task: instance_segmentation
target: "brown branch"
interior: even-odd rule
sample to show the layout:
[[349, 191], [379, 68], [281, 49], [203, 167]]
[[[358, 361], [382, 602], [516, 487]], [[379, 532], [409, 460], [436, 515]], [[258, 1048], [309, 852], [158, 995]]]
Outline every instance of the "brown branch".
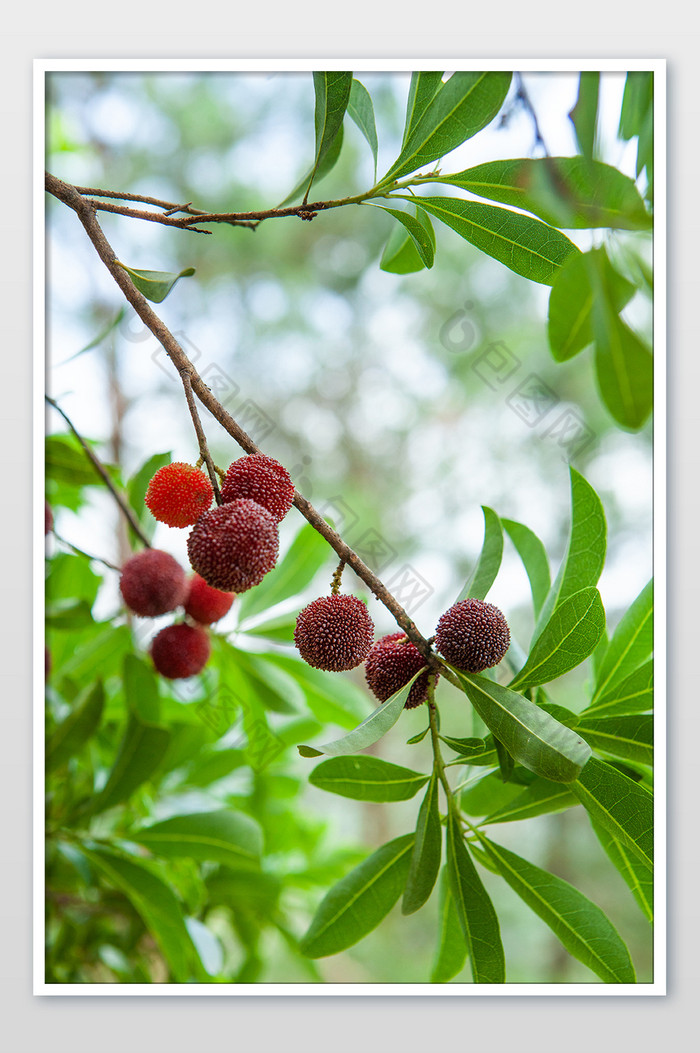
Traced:
[[[96, 219], [94, 203], [82, 197], [74, 187], [46, 173], [46, 190], [75, 211], [99, 256], [127, 300], [167, 353], [180, 375], [188, 375], [193, 390], [201, 402], [228, 433], [248, 454], [261, 452], [251, 438], [217, 400], [197, 372], [181, 346], [133, 284], [125, 271], [117, 265], [115, 254]], [[397, 623], [425, 657], [428, 664], [444, 672], [442, 664], [407, 613], [382, 582], [361, 559], [326, 522], [321, 515], [302, 494], [295, 490], [294, 504], [307, 521], [321, 534], [343, 562], [349, 566], [393, 616]]]
[[221, 505], [221, 497], [217, 475], [217, 471], [210, 453], [199, 413], [194, 398], [191, 379], [189, 372], [182, 372], [181, 376], [189, 409], [197, 436], [201, 458], [206, 464], [217, 505]]

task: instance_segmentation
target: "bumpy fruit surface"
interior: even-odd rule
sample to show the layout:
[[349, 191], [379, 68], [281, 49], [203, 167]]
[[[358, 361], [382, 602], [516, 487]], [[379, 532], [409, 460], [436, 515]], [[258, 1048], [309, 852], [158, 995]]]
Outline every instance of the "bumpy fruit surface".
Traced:
[[213, 497], [213, 489], [209, 480], [203, 472], [191, 465], [180, 462], [174, 462], [159, 469], [151, 479], [145, 496], [145, 502], [155, 519], [171, 527], [183, 528], [194, 524], [200, 516], [210, 508]]
[[252, 500], [242, 499], [225, 504], [201, 516], [188, 536], [187, 547], [192, 568], [213, 588], [228, 592], [241, 593], [258, 584], [267, 572], [275, 566], [279, 549], [279, 537], [277, 524], [271, 514]]
[[140, 616], [155, 617], [173, 610], [184, 602], [188, 586], [185, 571], [171, 555], [159, 549], [147, 549], [131, 557], [123, 566], [120, 582], [120, 590], [125, 603], [132, 612]]
[[468, 599], [457, 603], [441, 616], [436, 631], [436, 648], [447, 662], [459, 669], [473, 673], [477, 673], [498, 664], [507, 652], [510, 642], [510, 631], [502, 612], [496, 607], [478, 599]]
[[179, 623], [164, 627], [154, 638], [151, 645], [151, 656], [157, 672], [170, 679], [186, 678], [197, 674], [205, 667], [211, 652], [211, 646], [208, 634], [202, 627]]
[[228, 469], [221, 490], [221, 496], [224, 503], [243, 498], [251, 499], [270, 512], [277, 522], [281, 521], [292, 506], [294, 494], [294, 486], [286, 468], [273, 458], [262, 454], [255, 454], [240, 458], [233, 462]]
[[230, 592], [224, 592], [209, 586], [199, 574], [194, 574], [191, 578], [189, 584], [189, 591], [184, 604], [185, 612], [196, 622], [207, 625], [217, 622], [229, 611], [235, 598], [234, 594]]
[[374, 625], [365, 605], [356, 597], [342, 594], [318, 598], [302, 610], [297, 619], [294, 637], [297, 648], [304, 661], [316, 668], [329, 671], [340, 671], [355, 668], [366, 659], [372, 645], [374, 634]]
[[[397, 632], [383, 637], [373, 644], [365, 664], [365, 674], [368, 686], [378, 700], [384, 702], [408, 683], [417, 672], [426, 665], [425, 659], [418, 650], [403, 633]], [[427, 670], [415, 682], [411, 688], [404, 708], [409, 709], [414, 708], [424, 702], [427, 697], [429, 674]]]

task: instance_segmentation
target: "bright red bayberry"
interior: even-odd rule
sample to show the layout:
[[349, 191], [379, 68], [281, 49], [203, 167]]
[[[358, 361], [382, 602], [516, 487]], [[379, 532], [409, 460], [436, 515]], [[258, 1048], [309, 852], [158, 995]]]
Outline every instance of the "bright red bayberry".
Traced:
[[169, 553], [156, 549], [147, 549], [127, 559], [122, 569], [120, 584], [121, 593], [127, 607], [135, 614], [146, 617], [155, 617], [173, 610], [184, 602], [188, 587], [185, 571]]
[[153, 639], [150, 650], [152, 659], [157, 672], [169, 679], [187, 678], [201, 672], [210, 657], [211, 645], [208, 633], [201, 626], [192, 626], [182, 622], [163, 628]]
[[[407, 684], [427, 664], [424, 657], [411, 641], [400, 631], [383, 637], [373, 644], [365, 664], [365, 674], [368, 685], [375, 696], [380, 702], [384, 702]], [[414, 708], [424, 702], [427, 697], [429, 674], [427, 669], [415, 682], [411, 688], [404, 708], [409, 709]]]
[[151, 479], [145, 496], [145, 502], [156, 520], [172, 527], [183, 528], [194, 524], [200, 516], [210, 508], [213, 497], [213, 490], [210, 480], [201, 470], [183, 462], [174, 462], [160, 468]]
[[343, 594], [334, 594], [315, 600], [302, 610], [297, 619], [294, 637], [296, 645], [303, 660], [315, 668], [331, 671], [349, 670], [361, 664], [366, 658], [371, 648], [374, 634], [374, 625], [365, 605], [356, 597]]
[[200, 575], [195, 573], [189, 580], [189, 591], [184, 604], [185, 613], [198, 623], [207, 625], [219, 621], [230, 609], [235, 598], [235, 593], [221, 591], [210, 586]]
[[226, 503], [241, 498], [251, 499], [269, 511], [276, 521], [281, 521], [292, 506], [294, 495], [294, 485], [286, 468], [276, 460], [264, 454], [253, 454], [238, 459], [231, 464], [227, 471], [221, 490], [222, 503]]
[[225, 504], [201, 516], [188, 536], [187, 547], [192, 568], [211, 586], [222, 591], [241, 593], [259, 583], [267, 572], [275, 566], [279, 549], [279, 537], [277, 524], [271, 514], [252, 500], [242, 499]]
[[498, 608], [491, 604], [472, 598], [457, 603], [441, 616], [436, 631], [436, 648], [447, 661], [458, 669], [473, 673], [477, 673], [497, 665], [504, 657], [510, 644], [510, 631], [504, 616]]

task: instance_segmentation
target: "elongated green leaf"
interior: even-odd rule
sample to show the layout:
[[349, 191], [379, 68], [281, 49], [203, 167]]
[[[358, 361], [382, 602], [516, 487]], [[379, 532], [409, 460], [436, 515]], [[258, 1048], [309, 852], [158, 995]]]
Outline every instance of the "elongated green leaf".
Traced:
[[441, 858], [442, 832], [438, 807], [438, 779], [435, 772], [431, 778], [419, 812], [410, 868], [402, 901], [402, 913], [407, 915], [416, 911], [428, 900], [437, 879]]
[[414, 681], [421, 675], [422, 669], [398, 692], [378, 707], [354, 729], [341, 739], [335, 740], [318, 747], [298, 746], [299, 753], [306, 758], [326, 754], [337, 756], [352, 754], [366, 748], [381, 738], [398, 720], [402, 712]]
[[595, 355], [596, 374], [601, 397], [612, 416], [621, 426], [634, 430], [641, 428], [651, 413], [653, 397], [653, 355], [648, 346], [615, 314], [608, 312], [604, 327], [597, 332]]
[[454, 230], [462, 237], [518, 274], [538, 283], [552, 284], [560, 268], [569, 257], [579, 251], [564, 234], [532, 217], [495, 206], [459, 198], [439, 197], [420, 197], [419, 201], [422, 208]]
[[338, 953], [355, 944], [376, 927], [394, 906], [403, 890], [409, 869], [414, 837], [412, 833], [397, 838], [382, 846], [331, 888], [322, 901], [300, 945], [301, 952], [312, 959]]
[[456, 174], [437, 177], [434, 181], [459, 187], [479, 196], [531, 212], [554, 228], [596, 228], [649, 229], [651, 221], [634, 181], [615, 168], [597, 161], [589, 161], [581, 157], [527, 158], [489, 162]]
[[478, 714], [515, 760], [535, 774], [556, 782], [570, 782], [577, 777], [590, 756], [590, 748], [576, 732], [566, 727], [523, 696], [482, 676], [467, 674], [455, 670], [467, 695]]
[[482, 506], [484, 517], [484, 541], [478, 562], [471, 576], [460, 593], [457, 602], [470, 598], [484, 600], [490, 589], [497, 575], [501, 564], [503, 551], [503, 529], [498, 515], [489, 507]]
[[164, 756], [170, 740], [170, 731], [166, 728], [145, 723], [133, 713], [129, 718], [116, 760], [103, 789], [91, 802], [88, 809], [89, 814], [95, 814], [112, 807], [128, 799], [137, 788], [151, 776]]
[[369, 93], [362, 83], [353, 78], [347, 109], [348, 114], [362, 133], [370, 146], [374, 161], [374, 173], [376, 179], [378, 144], [373, 103]]
[[498, 919], [490, 899], [478, 875], [464, 842], [459, 815], [454, 808], [450, 808], [446, 832], [447, 843], [446, 848], [448, 878], [458, 920], [467, 945], [474, 983], [505, 983], [505, 958], [501, 941]]
[[[426, 226], [417, 218], [410, 213], [394, 209], [381, 205], [376, 205], [391, 215], [404, 226], [418, 255], [422, 265], [427, 268], [431, 268], [434, 262], [435, 242], [434, 233], [431, 226]], [[395, 261], [397, 254], [395, 250], [387, 262]], [[386, 265], [381, 269], [388, 270]], [[399, 273], [406, 273], [404, 270]]]
[[643, 712], [653, 707], [654, 687], [654, 665], [653, 660], [649, 660], [620, 682], [614, 684], [591, 705], [584, 713], [588, 715], [610, 715], [614, 713], [630, 713]]
[[615, 686], [650, 657], [653, 647], [653, 578], [643, 589], [625, 613], [615, 630], [597, 676], [595, 691], [591, 703], [592, 707]]
[[255, 589], [250, 590], [237, 599], [241, 620], [251, 618], [255, 615], [270, 608], [276, 604], [295, 596], [304, 590], [311, 582], [315, 575], [328, 559], [328, 544], [317, 531], [307, 524], [299, 531], [286, 554]]
[[125, 698], [130, 712], [144, 722], [154, 724], [158, 722], [160, 714], [160, 698], [158, 684], [153, 668], [133, 654], [127, 654], [124, 658], [124, 673], [123, 677]]
[[455, 72], [439, 89], [428, 104], [408, 136], [399, 156], [382, 180], [381, 185], [396, 180], [445, 155], [477, 133], [495, 117], [507, 94], [512, 74], [505, 72], [470, 72]]
[[556, 578], [550, 589], [537, 621], [533, 641], [537, 640], [556, 607], [573, 594], [587, 587], [597, 585], [605, 561], [607, 525], [601, 501], [593, 488], [580, 473], [570, 466], [571, 486], [571, 524], [567, 549]]
[[137, 290], [145, 297], [152, 302], [160, 303], [165, 299], [180, 278], [193, 275], [196, 269], [192, 267], [186, 268], [177, 273], [134, 269], [117, 260], [113, 261], [128, 274]]
[[403, 148], [416, 127], [427, 107], [442, 86], [442, 72], [430, 71], [412, 72], [409, 89], [402, 146]]
[[594, 650], [605, 627], [605, 614], [598, 590], [594, 587], [588, 587], [571, 595], [557, 607], [534, 645], [526, 663], [511, 683], [510, 687], [521, 691], [527, 688], [554, 680], [583, 662]]
[[500, 770], [496, 770], [488, 773], [462, 790], [460, 796], [460, 805], [463, 812], [468, 815], [475, 817], [486, 816], [507, 806], [521, 794], [524, 786], [515, 778], [508, 782], [504, 782]]
[[52, 770], [60, 767], [73, 757], [92, 736], [99, 725], [103, 712], [105, 699], [102, 682], [98, 681], [94, 686], [87, 690], [69, 714], [55, 729], [46, 746], [46, 769]]
[[501, 518], [501, 524], [508, 534], [516, 549], [524, 565], [530, 584], [532, 594], [535, 617], [539, 614], [550, 587], [550, 573], [547, 555], [543, 544], [534, 532], [524, 525], [509, 519]]
[[417, 205], [415, 209], [416, 220], [423, 229], [423, 234], [417, 233], [424, 246], [423, 252], [419, 252], [416, 241], [404, 224], [394, 228], [384, 248], [380, 262], [380, 269], [390, 273], [402, 274], [413, 273], [427, 267], [425, 260], [434, 260], [436, 241], [434, 230], [429, 216]]
[[60, 364], [64, 364], [73, 360], [100, 345], [117, 327], [121, 322], [126, 312], [126, 307], [122, 306], [114, 317], [99, 334], [73, 355]]
[[556, 361], [563, 362], [573, 357], [594, 341], [593, 305], [597, 290], [596, 272], [602, 272], [615, 312], [621, 311], [635, 293], [635, 286], [613, 268], [607, 256], [605, 249], [601, 247], [570, 257], [560, 269], [554, 282], [550, 296], [548, 312], [548, 336], [551, 353]]
[[482, 821], [482, 825], [515, 821], [558, 812], [579, 804], [578, 800], [566, 785], [553, 783], [545, 779], [537, 778], [508, 803], [490, 814]]
[[[45, 471], [47, 479], [51, 479], [77, 486], [93, 485], [104, 486], [104, 482], [88, 458], [84, 450], [72, 435], [49, 435], [45, 441]], [[114, 465], [105, 465], [111, 477], [118, 477], [118, 471]]]
[[127, 859], [101, 848], [89, 850], [81, 846], [82, 853], [110, 884], [114, 886], [127, 897], [159, 945], [176, 981], [183, 983], [193, 978], [203, 982], [208, 978], [184, 922], [182, 909], [171, 889], [145, 866], [135, 860]]
[[290, 205], [302, 197], [309, 187], [313, 175], [313, 181], [317, 184], [330, 173], [335, 166], [339, 158], [344, 140], [343, 126], [341, 125], [330, 147], [317, 167], [314, 174], [314, 167], [312, 166], [308, 169], [285, 199], [279, 203], [278, 208], [282, 208]]
[[647, 789], [612, 766], [596, 758], [591, 758], [577, 779], [570, 784], [570, 788], [587, 810], [591, 819], [610, 832], [620, 844], [627, 847], [650, 869], [653, 863], [653, 796]]
[[337, 756], [323, 762], [316, 767], [309, 776], [309, 782], [318, 788], [357, 800], [381, 802], [407, 800], [414, 796], [428, 780], [428, 776], [372, 756]]
[[521, 898], [552, 930], [570, 954], [589, 968], [606, 983], [636, 983], [635, 973], [627, 948], [614, 927], [602, 910], [570, 884], [532, 864], [478, 833], [480, 843], [504, 879]]
[[592, 827], [606, 853], [630, 889], [642, 912], [649, 921], [653, 922], [654, 913], [653, 890], [653, 876], [647, 867], [624, 845], [619, 842], [608, 830], [592, 820]]
[[644, 714], [595, 716], [584, 714], [577, 727], [593, 749], [606, 753], [618, 758], [653, 766], [653, 716]]
[[446, 983], [459, 973], [464, 966], [468, 951], [466, 942], [459, 922], [453, 897], [450, 889], [447, 868], [443, 866], [439, 881], [439, 919], [438, 940], [430, 978], [432, 983]]
[[348, 106], [353, 78], [351, 72], [313, 72], [313, 78], [316, 102], [315, 107], [315, 126], [316, 148], [314, 166], [307, 190], [311, 187], [320, 164], [331, 148], [341, 126]]
[[439, 735], [440, 739], [448, 745], [452, 749], [459, 754], [469, 759], [482, 756], [487, 750], [487, 744], [484, 739], [474, 738], [469, 738], [459, 739], [448, 736]]
[[653, 73], [646, 71], [629, 71], [626, 76], [618, 132], [620, 138], [627, 140], [641, 135], [644, 130], [646, 119], [653, 100]]
[[128, 833], [128, 839], [143, 845], [156, 855], [166, 858], [186, 857], [196, 860], [211, 860], [236, 870], [259, 870], [262, 850], [262, 832], [258, 824], [246, 815], [228, 810], [214, 811], [176, 816], [161, 822]]
[[312, 713], [322, 724], [334, 724], [349, 730], [355, 727], [366, 711], [367, 705], [367, 694], [360, 686], [333, 673], [314, 669], [299, 659], [287, 655], [267, 654], [265, 660], [279, 666], [293, 676], [305, 694], [307, 703]]
[[577, 141], [582, 155], [591, 161], [595, 153], [599, 95], [600, 75], [599, 71], [581, 71], [579, 78], [579, 86], [577, 100], [569, 115], [574, 127]]

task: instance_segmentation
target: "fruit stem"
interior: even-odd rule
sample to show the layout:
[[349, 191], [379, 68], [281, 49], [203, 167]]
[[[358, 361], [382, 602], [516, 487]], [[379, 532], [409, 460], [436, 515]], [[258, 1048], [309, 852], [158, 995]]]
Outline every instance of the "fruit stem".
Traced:
[[331, 594], [336, 595], [339, 593], [342, 575], [345, 565], [345, 561], [341, 559], [333, 575], [331, 582]]

